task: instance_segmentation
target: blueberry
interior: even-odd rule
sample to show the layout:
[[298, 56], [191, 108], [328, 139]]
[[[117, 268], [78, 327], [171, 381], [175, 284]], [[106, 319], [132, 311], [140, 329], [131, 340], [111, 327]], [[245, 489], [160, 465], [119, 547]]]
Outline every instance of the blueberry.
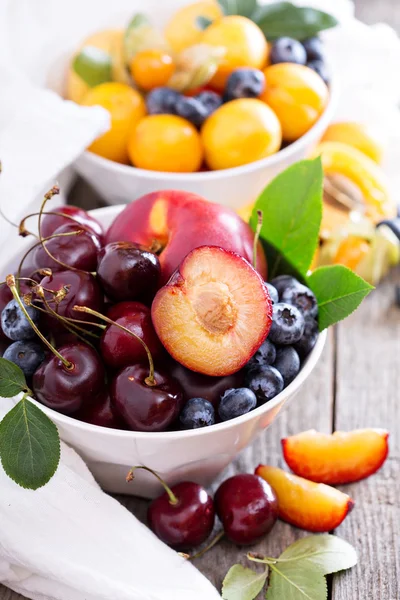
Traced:
[[258, 366], [267, 364], [271, 365], [275, 362], [276, 356], [276, 348], [269, 339], [266, 339], [257, 351], [249, 361], [246, 366], [246, 370], [248, 371], [253, 368]]
[[328, 70], [325, 64], [322, 60], [314, 60], [309, 62], [308, 61], [307, 66], [316, 72], [322, 79], [326, 85], [329, 85], [330, 79], [329, 71]]
[[284, 381], [284, 385], [287, 386], [296, 376], [300, 370], [300, 358], [298, 354], [295, 349], [291, 346], [285, 346], [277, 349], [276, 360], [273, 366], [280, 372], [282, 376]]
[[189, 97], [181, 96], [178, 100], [176, 104], [176, 114], [186, 119], [190, 122], [197, 127], [200, 127], [207, 118], [209, 116], [206, 108], [199, 100], [194, 97]]
[[269, 338], [273, 343], [285, 345], [291, 345], [300, 340], [304, 332], [305, 323], [304, 318], [300, 311], [294, 306], [281, 302], [273, 306], [273, 316], [272, 323], [269, 335]]
[[272, 302], [275, 303], [279, 302], [279, 297], [277, 289], [270, 283], [269, 282], [265, 282], [265, 287], [266, 287]]
[[204, 90], [195, 96], [196, 99], [200, 101], [205, 108], [207, 112], [207, 116], [209, 116], [215, 112], [222, 104], [222, 99], [220, 95], [215, 92], [211, 91]]
[[[1, 326], [4, 333], [7, 337], [14, 341], [25, 340], [35, 338], [36, 335], [29, 322], [15, 299], [13, 299], [3, 309], [1, 316]], [[25, 308], [33, 322], [37, 325], [39, 320], [39, 312], [32, 306], [26, 306]]]
[[147, 113], [151, 114], [176, 114], [176, 105], [181, 96], [177, 91], [167, 87], [159, 87], [150, 91], [146, 98]]
[[318, 305], [317, 300], [313, 292], [307, 287], [296, 281], [296, 282], [286, 287], [280, 296], [280, 300], [285, 303], [291, 304], [300, 310], [304, 317], [308, 316], [317, 317], [318, 311]]
[[235, 389], [229, 389], [222, 395], [218, 410], [221, 420], [226, 421], [238, 417], [247, 413], [254, 409], [257, 404], [257, 399], [254, 393], [249, 388], [237, 388]]
[[298, 41], [289, 37], [280, 37], [272, 45], [270, 56], [271, 64], [282, 63], [295, 63], [305, 65], [307, 60], [307, 55], [304, 46]]
[[320, 38], [316, 37], [312, 37], [305, 40], [303, 40], [302, 44], [306, 52], [307, 58], [308, 61], [319, 60], [323, 60], [324, 57], [323, 44]]
[[294, 347], [297, 352], [303, 361], [309, 354], [315, 345], [317, 341], [319, 332], [318, 324], [316, 320], [309, 316], [305, 318], [305, 326], [303, 335], [299, 341], [294, 344]]
[[2, 357], [16, 364], [24, 373], [26, 377], [31, 377], [40, 365], [45, 360], [45, 354], [43, 348], [36, 341], [17, 341], [11, 344], [6, 350]]
[[272, 399], [284, 389], [284, 381], [282, 375], [275, 367], [268, 365], [261, 365], [248, 372], [245, 378], [245, 384], [256, 395], [257, 399], [261, 404]]
[[215, 413], [213, 405], [208, 400], [201, 398], [193, 398], [188, 400], [180, 415], [180, 423], [184, 429], [195, 429], [215, 424]]
[[223, 97], [224, 103], [235, 99], [244, 98], [256, 98], [264, 91], [265, 85], [265, 77], [262, 71], [254, 68], [239, 68], [231, 73], [227, 81]]
[[293, 284], [298, 283], [296, 279], [292, 276], [288, 275], [280, 275], [271, 280], [270, 284], [274, 286], [276, 289], [278, 293], [279, 297], [280, 297], [286, 287]]

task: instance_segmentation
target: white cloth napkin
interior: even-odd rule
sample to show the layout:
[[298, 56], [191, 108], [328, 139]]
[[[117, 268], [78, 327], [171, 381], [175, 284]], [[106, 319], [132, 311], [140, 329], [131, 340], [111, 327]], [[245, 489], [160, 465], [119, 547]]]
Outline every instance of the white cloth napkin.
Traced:
[[[63, 445], [61, 464], [55, 476], [48, 485], [36, 492], [24, 490], [11, 481], [0, 467], [0, 582], [34, 600], [212, 600], [219, 597], [218, 593], [194, 567], [160, 542], [124, 508], [100, 490], [82, 461], [74, 451]], [[0, 99], [0, 156], [5, 170], [0, 177], [0, 202], [9, 217], [18, 218], [38, 203], [38, 193], [46, 190], [62, 170], [69, 166], [90, 142], [108, 127], [108, 114], [101, 109], [79, 107], [42, 88], [50, 79], [54, 89], [60, 90], [66, 57], [86, 34], [100, 28], [125, 23], [131, 12], [134, 0], [113, 0], [111, 10], [109, 0], [1, 0], [0, 5], [0, 80], [3, 84]], [[328, 53], [341, 83], [341, 100], [337, 117], [363, 120], [376, 125], [387, 134], [390, 151], [387, 163], [394, 189], [399, 187], [400, 118], [396, 106], [400, 98], [400, 79], [396, 76], [400, 62], [400, 41], [388, 26], [367, 27], [352, 18], [352, 4], [347, 0], [310, 0], [299, 2], [335, 12], [342, 22], [341, 26], [324, 34]], [[140, 10], [157, 7], [157, 18], [183, 0], [147, 0]], [[12, 407], [12, 402], [0, 398], [0, 418]], [[10, 230], [0, 222], [0, 239], [3, 243]]]
[[[150, 530], [141, 523], [114, 499], [102, 492], [83, 462], [73, 450], [62, 444], [62, 457], [60, 466], [54, 478], [44, 487], [36, 491], [24, 490], [8, 478], [0, 468], [0, 582], [29, 598], [40, 600], [215, 600], [220, 597], [217, 591], [193, 565], [158, 540]], [[14, 401], [1, 399], [0, 418], [14, 405]]]

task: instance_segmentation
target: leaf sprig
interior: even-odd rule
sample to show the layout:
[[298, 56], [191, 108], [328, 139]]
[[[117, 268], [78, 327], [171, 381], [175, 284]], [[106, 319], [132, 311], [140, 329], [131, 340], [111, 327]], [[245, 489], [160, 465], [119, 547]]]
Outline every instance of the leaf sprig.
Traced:
[[0, 397], [11, 398], [23, 392], [24, 394], [20, 401], [8, 412], [0, 423], [0, 460], [7, 475], [22, 487], [35, 490], [43, 486], [52, 478], [58, 467], [60, 459], [60, 440], [56, 425], [34, 404], [27, 397], [31, 393], [27, 385], [24, 374], [18, 366], [4, 358], [0, 358]]
[[326, 575], [353, 567], [357, 562], [357, 556], [354, 548], [346, 541], [333, 535], [326, 534], [322, 535], [313, 535], [299, 540], [289, 546], [278, 558], [258, 557], [248, 553], [247, 558], [251, 561], [262, 564], [266, 567], [261, 573], [238, 564], [231, 567], [224, 580], [222, 590], [222, 599], [227, 600], [254, 600], [263, 589], [269, 578], [265, 599], [270, 600], [326, 600], [327, 594]]

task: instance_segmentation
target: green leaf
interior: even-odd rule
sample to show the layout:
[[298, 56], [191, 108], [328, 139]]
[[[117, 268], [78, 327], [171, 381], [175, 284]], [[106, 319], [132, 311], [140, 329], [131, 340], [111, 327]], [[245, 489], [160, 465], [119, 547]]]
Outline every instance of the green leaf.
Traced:
[[60, 442], [57, 427], [38, 407], [24, 397], [6, 415], [0, 423], [0, 457], [4, 470], [9, 477], [22, 487], [35, 490], [45, 485], [52, 477], [57, 469], [60, 458]]
[[218, 0], [218, 4], [220, 5], [222, 12], [226, 15], [239, 15], [251, 18], [257, 8], [257, 0]]
[[337, 19], [331, 14], [309, 7], [299, 7], [287, 2], [279, 3], [258, 7], [254, 14], [253, 18], [269, 41], [285, 36], [301, 40], [317, 35], [321, 31], [334, 27], [338, 24]]
[[323, 575], [324, 575], [351, 568], [357, 564], [357, 555], [353, 546], [344, 540], [334, 535], [324, 534], [322, 535], [313, 535], [300, 539], [289, 546], [280, 556], [278, 561], [289, 561], [304, 560], [318, 568]]
[[196, 25], [200, 30], [204, 30], [211, 25], [213, 21], [207, 17], [202, 16], [198, 16], [196, 19]]
[[266, 600], [327, 600], [327, 586], [325, 578], [317, 567], [304, 561], [299, 561], [291, 563], [281, 563], [278, 565], [271, 565], [271, 573], [269, 581], [269, 586], [266, 595]]
[[85, 46], [75, 57], [73, 63], [73, 69], [82, 80], [91, 88], [106, 82], [112, 81], [112, 57], [105, 51], [93, 46]]
[[9, 398], [16, 396], [22, 391], [28, 391], [28, 390], [24, 374], [20, 368], [14, 363], [3, 358], [0, 358], [0, 397]]
[[374, 288], [368, 283], [345, 266], [339, 265], [333, 265], [317, 268], [307, 279], [307, 284], [313, 291], [318, 301], [319, 319], [319, 327], [321, 331], [350, 315], [360, 304], [361, 302], [370, 292]]
[[267, 571], [259, 572], [244, 567], [238, 564], [236, 564], [230, 568], [223, 582], [222, 593], [222, 598], [225, 600], [253, 600], [262, 591], [267, 579]]
[[256, 202], [250, 221], [251, 227], [255, 230], [257, 223], [257, 211], [262, 210], [264, 217], [261, 233], [261, 238], [276, 251], [267, 255], [269, 274], [270, 279], [282, 273], [286, 273], [284, 261], [288, 261], [301, 275], [306, 275], [313, 258], [318, 242], [319, 232], [322, 215], [323, 172], [320, 156], [313, 160], [304, 160], [296, 163], [275, 177], [263, 191]]

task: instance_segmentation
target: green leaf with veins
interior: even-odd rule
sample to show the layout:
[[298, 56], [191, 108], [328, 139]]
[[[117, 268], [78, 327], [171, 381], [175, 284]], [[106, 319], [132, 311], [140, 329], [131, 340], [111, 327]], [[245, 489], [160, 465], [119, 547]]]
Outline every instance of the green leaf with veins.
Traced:
[[319, 327], [321, 331], [343, 319], [350, 315], [359, 306], [361, 302], [374, 288], [368, 283], [348, 268], [342, 265], [333, 265], [317, 268], [307, 279], [307, 285], [313, 290], [318, 302], [318, 313]]
[[295, 561], [305, 561], [314, 565], [324, 575], [351, 568], [357, 564], [357, 555], [353, 546], [344, 540], [334, 535], [324, 534], [309, 536], [296, 541], [287, 548], [280, 556], [278, 562]]
[[23, 371], [14, 363], [3, 358], [0, 358], [0, 397], [9, 398], [13, 397], [24, 391], [26, 392], [30, 390], [28, 389]]
[[265, 595], [266, 600], [327, 600], [327, 586], [325, 577], [315, 565], [299, 560], [295, 562], [281, 563], [274, 565], [270, 565], [271, 573], [269, 580], [269, 586]]
[[268, 4], [264, 6], [258, 6], [253, 15], [253, 19], [261, 29], [268, 40], [271, 41], [283, 36], [287, 36], [301, 41], [305, 39], [316, 35], [321, 31], [335, 27], [339, 23], [333, 15], [311, 7], [300, 7], [288, 2], [281, 2], [283, 3]]
[[75, 57], [73, 61], [73, 69], [78, 76], [91, 88], [106, 82], [112, 81], [112, 58], [110, 54], [99, 48], [90, 45], [82, 48], [80, 52]]
[[57, 427], [39, 408], [24, 396], [5, 416], [0, 423], [0, 460], [7, 475], [22, 487], [35, 490], [45, 485], [52, 477], [56, 471], [60, 460], [60, 442]]
[[243, 567], [242, 565], [236, 564], [230, 568], [223, 582], [222, 593], [223, 600], [254, 600], [264, 587], [267, 579], [267, 571], [257, 572], [251, 569]]
[[231, 15], [238, 15], [243, 16], [251, 19], [253, 15], [257, 8], [257, 0], [218, 0], [218, 4], [220, 5], [222, 11], [226, 16]]

